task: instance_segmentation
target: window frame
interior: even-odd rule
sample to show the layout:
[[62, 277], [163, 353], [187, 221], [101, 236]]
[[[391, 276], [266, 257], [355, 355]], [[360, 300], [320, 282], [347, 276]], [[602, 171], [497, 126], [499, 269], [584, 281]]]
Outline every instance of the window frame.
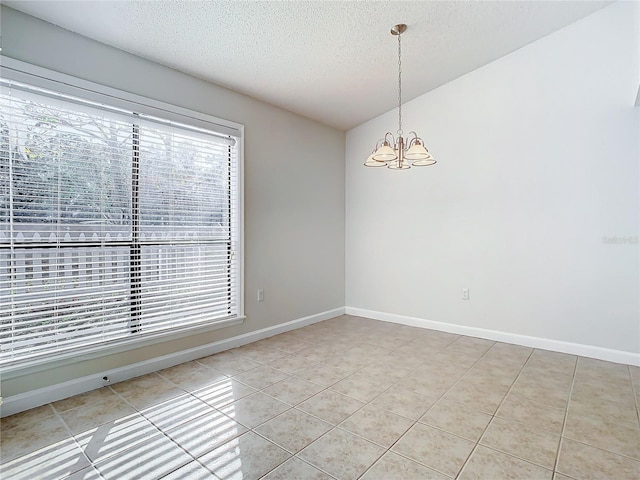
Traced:
[[203, 129], [237, 137], [237, 168], [238, 172], [237, 201], [237, 228], [232, 229], [232, 236], [237, 246], [236, 257], [238, 272], [236, 280], [237, 296], [237, 315], [230, 318], [216, 321], [209, 325], [190, 325], [165, 331], [149, 333], [137, 338], [134, 336], [107, 344], [90, 346], [67, 352], [3, 367], [2, 376], [7, 379], [65, 365], [120, 353], [240, 324], [244, 321], [244, 186], [244, 125], [185, 108], [120, 90], [33, 65], [0, 55], [0, 77], [54, 91], [93, 102], [127, 110]]

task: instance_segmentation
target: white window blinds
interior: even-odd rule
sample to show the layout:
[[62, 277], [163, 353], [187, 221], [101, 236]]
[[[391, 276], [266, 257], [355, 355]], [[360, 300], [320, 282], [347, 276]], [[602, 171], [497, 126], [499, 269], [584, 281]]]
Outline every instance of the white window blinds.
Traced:
[[178, 123], [131, 109], [114, 108], [4, 79], [0, 96], [0, 346], [0, 365], [16, 365], [50, 356], [90, 350], [109, 344], [231, 319], [239, 316], [240, 270], [237, 256], [239, 241], [239, 165], [237, 140], [234, 136]]

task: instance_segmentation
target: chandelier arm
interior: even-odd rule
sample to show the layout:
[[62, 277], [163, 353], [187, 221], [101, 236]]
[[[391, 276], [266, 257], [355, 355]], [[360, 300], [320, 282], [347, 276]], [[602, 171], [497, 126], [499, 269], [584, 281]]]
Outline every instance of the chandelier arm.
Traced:
[[414, 138], [413, 138], [407, 142], [407, 147], [410, 148], [419, 138], [416, 132], [415, 131], [411, 131], [408, 135], [409, 136], [413, 134], [414, 136]]
[[394, 137], [392, 132], [387, 132], [384, 137], [383, 141], [387, 142], [387, 136], [391, 136], [391, 140], [390, 145], [395, 145], [396, 141], [395, 137]]

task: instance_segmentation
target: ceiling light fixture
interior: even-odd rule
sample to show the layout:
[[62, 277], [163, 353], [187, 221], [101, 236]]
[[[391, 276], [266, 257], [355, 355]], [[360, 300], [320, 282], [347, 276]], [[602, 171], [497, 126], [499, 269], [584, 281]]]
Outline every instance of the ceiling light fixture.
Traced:
[[391, 34], [398, 37], [398, 121], [397, 140], [390, 131], [385, 134], [384, 138], [378, 141], [375, 148], [364, 164], [365, 166], [374, 167], [388, 166], [388, 168], [396, 170], [404, 170], [408, 169], [412, 166], [430, 166], [437, 162], [424, 146], [424, 141], [414, 132], [408, 133], [413, 136], [406, 145], [402, 128], [402, 74], [401, 51], [401, 34], [405, 32], [408, 27], [404, 24], [397, 24], [391, 30]]

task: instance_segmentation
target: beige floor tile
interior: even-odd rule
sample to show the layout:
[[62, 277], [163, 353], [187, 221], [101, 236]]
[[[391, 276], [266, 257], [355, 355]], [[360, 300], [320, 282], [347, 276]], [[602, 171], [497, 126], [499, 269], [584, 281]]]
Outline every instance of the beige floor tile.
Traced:
[[445, 393], [457, 380], [460, 377], [443, 374], [439, 372], [423, 371], [419, 368], [400, 380], [397, 384], [400, 388], [411, 390], [421, 395], [438, 397]]
[[330, 358], [323, 361], [325, 365], [339, 368], [354, 373], [370, 364], [374, 359], [373, 357], [357, 356], [348, 357], [343, 355], [339, 355], [337, 356], [333, 356]]
[[86, 455], [92, 462], [96, 462], [108, 457], [129, 449], [141, 443], [147, 442], [149, 438], [162, 434], [159, 430], [140, 414], [136, 414], [117, 419], [74, 436], [75, 439]]
[[461, 352], [466, 354], [470, 354], [478, 358], [485, 354], [496, 342], [493, 341], [472, 337], [463, 336], [458, 339], [449, 345], [447, 349]]
[[533, 361], [530, 359], [524, 366], [522, 370], [522, 375], [527, 376], [545, 378], [547, 375], [552, 381], [570, 383], [574, 377], [575, 369], [573, 365], [565, 365], [561, 364], [557, 365], [539, 361]]
[[611, 386], [601, 382], [580, 382], [576, 381], [572, 388], [571, 399], [575, 401], [582, 400], [587, 402], [591, 400], [607, 403], [612, 403], [621, 406], [630, 405], [634, 405], [634, 395], [632, 385], [630, 381], [626, 381], [624, 385], [615, 386]]
[[593, 446], [619, 454], [624, 455], [640, 460], [640, 428], [635, 424], [622, 425], [601, 419], [594, 419], [580, 415], [574, 411], [570, 410], [567, 417], [564, 436]]
[[616, 480], [640, 478], [640, 462], [568, 439], [563, 438], [556, 470], [561, 473], [580, 480], [596, 480], [607, 479]]
[[289, 375], [279, 370], [277, 370], [268, 366], [261, 366], [261, 367], [244, 372], [233, 377], [235, 379], [247, 385], [260, 390], [289, 377]]
[[307, 349], [300, 351], [299, 354], [304, 357], [316, 362], [324, 362], [329, 360], [333, 358], [336, 354], [330, 349], [323, 345], [317, 344]]
[[566, 391], [570, 388], [574, 378], [573, 371], [568, 369], [551, 369], [547, 367], [541, 367], [533, 366], [527, 363], [520, 373], [519, 377], [520, 383], [528, 383], [534, 385], [552, 386]]
[[517, 396], [527, 398], [532, 402], [558, 409], [566, 409], [569, 398], [569, 391], [564, 389], [559, 391], [550, 386], [542, 384], [538, 385], [531, 385], [520, 383], [518, 378], [514, 384], [510, 392]]
[[281, 447], [294, 454], [301, 450], [315, 440], [331, 429], [332, 425], [299, 410], [291, 409], [259, 426], [255, 431]]
[[422, 395], [411, 390], [397, 386], [393, 386], [387, 390], [373, 400], [371, 404], [390, 412], [398, 414], [413, 420], [418, 420], [435, 402], [437, 397]]
[[108, 387], [104, 387], [51, 403], [52, 405], [57, 411], [61, 413], [71, 409], [93, 404], [96, 402], [109, 399], [113, 399], [117, 395]]
[[316, 384], [326, 387], [328, 387], [351, 375], [349, 371], [336, 367], [329, 366], [324, 364], [319, 364], [296, 373], [296, 376]]
[[595, 400], [620, 404], [630, 404], [634, 403], [633, 385], [629, 380], [616, 382], [619, 385], [613, 385], [604, 381], [592, 380], [580, 381], [576, 380], [573, 386], [571, 398], [575, 400], [581, 399], [588, 400], [593, 397]]
[[330, 389], [337, 392], [351, 397], [364, 402], [367, 402], [372, 400], [388, 388], [389, 385], [380, 383], [365, 376], [362, 376], [357, 373], [331, 386]]
[[488, 352], [488, 357], [498, 357], [506, 359], [515, 359], [522, 360], [523, 364], [529, 359], [534, 350], [533, 348], [522, 346], [499, 342], [496, 342]]
[[204, 401], [215, 408], [219, 408], [252, 394], [258, 391], [254, 388], [230, 378], [193, 392], [194, 396]]
[[454, 350], [445, 349], [436, 352], [432, 355], [427, 356], [426, 361], [427, 364], [433, 362], [441, 368], [456, 369], [462, 370], [461, 374], [465, 372], [481, 359], [480, 354], [473, 355], [473, 354], [463, 352]]
[[258, 392], [232, 403], [226, 405], [220, 409], [225, 414], [248, 428], [253, 428], [291, 408], [290, 406], [262, 393]]
[[325, 388], [297, 377], [289, 377], [264, 389], [263, 392], [287, 404], [294, 406], [309, 398]]
[[527, 362], [527, 365], [548, 371], [563, 372], [573, 375], [577, 364], [577, 356], [563, 353], [537, 349], [535, 349]]
[[260, 366], [263, 365], [248, 358], [230, 351], [226, 351], [220, 353], [198, 359], [197, 362], [205, 366], [213, 369], [229, 376], [236, 375]]
[[489, 386], [493, 385], [506, 387], [510, 387], [514, 382], [520, 371], [516, 368], [508, 368], [504, 366], [490, 365], [486, 364], [476, 364], [462, 376], [462, 381], [468, 381], [472, 383], [480, 384]]
[[483, 370], [493, 370], [498, 376], [505, 377], [504, 381], [506, 381], [508, 377], [516, 378], [522, 371], [527, 358], [521, 359], [509, 357], [507, 356], [503, 357], [499, 354], [489, 356], [490, 351], [470, 368], [476, 368]]
[[474, 443], [462, 438], [423, 424], [416, 423], [390, 450], [454, 478], [458, 473], [474, 447]]
[[81, 432], [86, 431], [119, 418], [134, 414], [135, 410], [119, 397], [115, 395], [99, 400], [92, 403], [66, 411], [61, 414], [62, 418], [73, 434], [77, 434]]
[[424, 352], [419, 352], [423, 354], [421, 355], [416, 354], [415, 350], [408, 349], [406, 345], [384, 356], [384, 361], [389, 365], [401, 368], [406, 368], [412, 370], [422, 365], [425, 361], [425, 357]]
[[336, 425], [342, 421], [364, 405], [365, 403], [330, 390], [325, 390], [298, 405], [298, 409], [311, 414], [334, 425]]
[[362, 473], [384, 453], [385, 449], [341, 429], [334, 429], [307, 447], [299, 453], [299, 457], [339, 480], [350, 480], [358, 478]]
[[[3, 453], [2, 464], [0, 468], [1, 478], [9, 480], [58, 480], [90, 466], [89, 462], [72, 439], [68, 438], [39, 449], [30, 449], [31, 453], [10, 460]], [[2, 450], [5, 446], [3, 438]]]
[[577, 480], [570, 477], [556, 472], [555, 474], [554, 472], [553, 480]]
[[358, 371], [358, 374], [366, 376], [375, 381], [379, 381], [381, 379], [386, 383], [394, 383], [410, 374], [413, 370], [406, 368], [404, 368], [386, 364], [379, 361], [376, 361], [371, 364]]
[[525, 368], [518, 377], [516, 385], [526, 387], [551, 390], [561, 392], [563, 396], [568, 397], [572, 387], [572, 377], [562, 374], [554, 375], [553, 372], [542, 371], [533, 373]]
[[198, 457], [210, 451], [236, 437], [246, 432], [247, 428], [220, 412], [215, 410], [211, 412], [182, 424], [175, 428], [164, 431], [171, 439], [188, 453], [194, 457]]
[[312, 367], [319, 363], [314, 360], [303, 356], [299, 354], [293, 354], [275, 360], [267, 364], [270, 367], [291, 375]]
[[576, 372], [576, 376], [584, 376], [605, 381], [613, 379], [618, 379], [625, 380], [629, 379], [629, 371], [627, 365], [619, 364], [591, 358], [583, 357], [578, 357]]
[[158, 374], [186, 391], [191, 391], [203, 388], [207, 386], [218, 382], [227, 378], [227, 376], [211, 368], [202, 365], [195, 361], [192, 361], [181, 364], [159, 371]]
[[362, 343], [349, 349], [344, 352], [344, 357], [351, 358], [360, 358], [366, 360], [370, 363], [375, 359], [390, 352], [389, 349], [374, 345], [372, 344]]
[[352, 415], [339, 425], [340, 428], [356, 434], [383, 447], [388, 448], [397, 440], [415, 423], [411, 420], [371, 405], [368, 405], [363, 408]]
[[197, 417], [214, 411], [213, 407], [203, 401], [188, 394], [145, 409], [139, 412], [144, 416], [161, 430], [165, 430], [176, 427]]
[[532, 402], [525, 398], [512, 393], [509, 393], [495, 415], [508, 420], [513, 420], [521, 423], [527, 425], [546, 430], [553, 433], [560, 434], [562, 430], [565, 413], [565, 409], [558, 409]]
[[143, 409], [152, 405], [161, 403], [169, 399], [177, 397], [184, 394], [183, 390], [177, 387], [157, 374], [153, 373], [146, 375], [112, 385], [111, 388], [133, 406], [138, 409]]
[[569, 410], [577, 413], [581, 415], [600, 420], [604, 422], [612, 422], [624, 425], [638, 425], [638, 415], [635, 408], [635, 402], [631, 403], [622, 403], [600, 400], [594, 397], [580, 399], [571, 399], [569, 403]]
[[445, 400], [441, 400], [428, 410], [426, 414], [420, 418], [419, 422], [434, 426], [463, 437], [475, 442], [480, 438], [492, 418], [491, 415], [476, 411], [455, 403]]
[[504, 479], [551, 480], [553, 472], [539, 466], [500, 452], [482, 446], [478, 446], [463, 469], [459, 477], [460, 480], [493, 480]]
[[415, 480], [419, 479], [426, 480], [446, 480], [450, 478], [442, 474], [394, 453], [387, 451], [361, 478], [361, 480]]
[[458, 379], [466, 373], [470, 367], [465, 362], [457, 363], [457, 359], [460, 355], [456, 352], [442, 351], [444, 352], [436, 352], [425, 362], [419, 367], [415, 371], [416, 374], [422, 374], [426, 373], [451, 378]]
[[437, 349], [444, 349], [460, 338], [460, 335], [452, 334], [444, 332], [439, 332], [431, 330], [427, 330], [428, 333], [417, 338], [411, 341], [410, 345], [416, 346], [422, 349], [432, 350]]
[[215, 479], [212, 473], [198, 462], [197, 461], [193, 461], [171, 472], [169, 475], [162, 477], [162, 480], [215, 480]]
[[272, 471], [261, 480], [332, 480], [332, 477], [324, 473], [305, 462], [295, 457], [293, 457]]
[[272, 361], [287, 355], [286, 352], [269, 347], [265, 345], [258, 345], [254, 343], [251, 343], [235, 349], [231, 350], [231, 352], [239, 354], [252, 360], [259, 363], [266, 364]]
[[603, 399], [614, 400], [619, 397], [628, 401], [630, 397], [633, 398], [633, 385], [629, 378], [609, 377], [603, 374], [601, 377], [592, 377], [588, 375], [580, 375], [576, 374], [573, 389], [576, 394], [586, 393], [586, 396], [591, 395], [595, 395]]
[[207, 468], [215, 473], [217, 478], [224, 480], [256, 480], [272, 470], [290, 458], [290, 454], [281, 448], [252, 432], [247, 432], [197, 459]]
[[313, 346], [312, 343], [290, 336], [283, 335], [277, 335], [264, 340], [267, 346], [292, 354], [302, 351]]
[[559, 434], [555, 434], [518, 423], [501, 419], [496, 417], [490, 424], [480, 442], [481, 444], [512, 455], [547, 468], [553, 469], [560, 438]]
[[396, 337], [382, 334], [379, 334], [366, 339], [367, 343], [378, 346], [384, 348], [389, 351], [392, 351], [406, 344], [410, 341], [409, 339]]
[[459, 382], [446, 392], [443, 398], [449, 401], [463, 405], [474, 410], [493, 415], [506, 395], [507, 389], [500, 386], [488, 386], [466, 382]]
[[94, 465], [105, 480], [142, 479], [158, 479], [192, 461], [191, 457], [165, 436], [160, 435], [152, 437], [145, 442], [139, 444], [116, 455], [110, 456]]
[[0, 419], [0, 430], [8, 430], [15, 427], [28, 424], [34, 422], [40, 422], [52, 417], [55, 415], [54, 411], [49, 403], [48, 404], [35, 408], [9, 416]]

